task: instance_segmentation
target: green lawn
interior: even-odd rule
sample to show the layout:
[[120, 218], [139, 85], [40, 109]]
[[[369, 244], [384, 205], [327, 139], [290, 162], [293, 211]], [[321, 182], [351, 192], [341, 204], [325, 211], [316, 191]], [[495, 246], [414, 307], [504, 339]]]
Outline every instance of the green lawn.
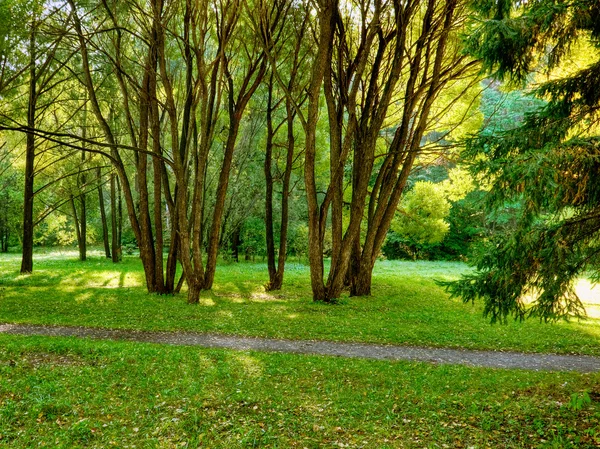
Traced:
[[[0, 446], [13, 449], [45, 446], [59, 448], [93, 447], [182, 448], [401, 448], [593, 448], [600, 444], [600, 374], [589, 375], [496, 370], [417, 363], [370, 361], [323, 357], [229, 351], [118, 342], [102, 342], [60, 338], [0, 336]], [[577, 399], [591, 396], [592, 403]]]
[[[384, 261], [376, 266], [373, 283], [373, 296], [368, 298], [344, 298], [339, 305], [324, 305], [311, 302], [308, 267], [297, 263], [288, 263], [284, 288], [281, 292], [265, 293], [262, 285], [267, 281], [266, 266], [261, 263], [220, 264], [217, 272], [214, 290], [203, 295], [199, 306], [186, 305], [185, 295], [159, 296], [147, 294], [143, 285], [143, 275], [139, 260], [132, 256], [116, 266], [94, 252], [86, 263], [77, 262], [75, 253], [54, 251], [36, 255], [34, 273], [27, 276], [18, 275], [20, 259], [16, 254], [0, 255], [0, 322], [69, 325], [156, 330], [181, 330], [282, 338], [335, 340], [543, 352], [600, 354], [600, 320], [594, 318], [580, 322], [545, 324], [532, 320], [523, 323], [511, 321], [506, 325], [491, 325], [481, 314], [481, 304], [464, 304], [458, 299], [451, 300], [433, 280], [456, 278], [468, 268], [463, 264], [443, 262], [412, 262]], [[594, 290], [583, 293], [592, 314], [597, 312], [593, 303], [598, 301]]]
[[[375, 361], [286, 354], [274, 354], [123, 342], [94, 341], [82, 339], [0, 335], [0, 447], [13, 448], [51, 447], [64, 448], [250, 448], [591, 448], [600, 446], [600, 373], [592, 374], [530, 372], [403, 362]], [[0, 322], [74, 325], [159, 330], [208, 331], [244, 335], [432, 345], [439, 346], [600, 354], [600, 322], [596, 320], [548, 325], [532, 321], [491, 326], [481, 315], [481, 307], [450, 300], [433, 279], [454, 279], [468, 268], [459, 263], [383, 262], [376, 267], [372, 298], [344, 298], [339, 306], [312, 303], [307, 266], [289, 263], [284, 291], [268, 295], [261, 286], [267, 280], [264, 263], [221, 264], [213, 292], [204, 294], [200, 306], [186, 305], [185, 296], [163, 297], [146, 294], [139, 261], [132, 257], [115, 266], [95, 252], [87, 263], [79, 263], [74, 252], [36, 254], [34, 275], [19, 276], [19, 255], [0, 255]], [[588, 288], [585, 297], [594, 313], [595, 293]]]

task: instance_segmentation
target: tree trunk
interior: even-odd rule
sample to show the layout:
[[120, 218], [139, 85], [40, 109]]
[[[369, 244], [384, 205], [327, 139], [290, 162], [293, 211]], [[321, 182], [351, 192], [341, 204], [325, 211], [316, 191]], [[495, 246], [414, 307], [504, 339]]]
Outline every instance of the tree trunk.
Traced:
[[[377, 255], [381, 249], [403, 193], [413, 166], [416, 160], [432, 106], [440, 91], [442, 85], [449, 80], [442, 76], [452, 77], [451, 72], [445, 73], [443, 66], [449, 33], [454, 25], [455, 1], [445, 2], [445, 8], [441, 11], [443, 20], [437, 22], [440, 29], [436, 47], [432, 47], [426, 42], [430, 33], [436, 33], [434, 16], [435, 6], [433, 0], [429, 0], [427, 11], [423, 19], [422, 34], [415, 46], [416, 54], [411, 64], [411, 73], [406, 83], [405, 100], [403, 116], [395, 134], [371, 192], [371, 196], [368, 212], [367, 231], [360, 258], [360, 267], [354, 274], [357, 278], [352, 280], [352, 294], [356, 296], [365, 296], [370, 294], [371, 277]], [[433, 56], [433, 64], [427, 88], [422, 84], [425, 79], [419, 72], [420, 58], [431, 59]], [[416, 93], [421, 90], [421, 99]]]
[[8, 244], [10, 236], [10, 232], [9, 221], [8, 213], [10, 204], [10, 199], [7, 191], [5, 194], [5, 199], [2, 206], [2, 210], [0, 212], [0, 252], [6, 253], [8, 250]]
[[266, 116], [267, 128], [264, 165], [265, 183], [266, 190], [265, 195], [265, 232], [266, 242], [267, 264], [269, 276], [269, 283], [264, 287], [268, 291], [279, 288], [273, 283], [277, 276], [277, 269], [275, 263], [275, 254], [273, 214], [273, 184], [274, 184], [271, 165], [272, 165], [272, 159], [274, 130], [272, 118], [273, 108], [272, 102], [273, 100], [273, 73], [269, 78]]
[[112, 252], [112, 262], [115, 263], [119, 262], [121, 255], [121, 250], [119, 242], [118, 220], [117, 213], [117, 192], [116, 183], [117, 177], [113, 174], [111, 174], [110, 181], [110, 187], [111, 199], [110, 203], [111, 211], [111, 230]]
[[179, 249], [180, 244], [179, 235], [177, 231], [178, 223], [177, 219], [173, 217], [171, 224], [171, 238], [165, 272], [165, 286], [166, 292], [175, 293], [176, 286], [175, 281], [177, 269], [177, 259], [180, 252]]
[[[221, 227], [234, 152], [241, 119], [248, 103], [262, 80], [267, 66], [261, 56], [261, 65], [251, 65], [242, 82], [242, 87], [236, 99], [234, 95], [234, 84], [232, 75], [229, 71], [227, 58], [223, 56], [224, 66], [224, 72], [227, 78], [228, 88], [228, 105], [229, 127], [227, 140], [225, 146], [224, 156], [219, 177], [207, 253], [207, 259], [203, 289], [210, 290], [213, 284], [216, 269]], [[253, 75], [254, 79], [250, 85]]]
[[97, 186], [98, 194], [98, 198], [101, 217], [103, 242], [105, 253], [105, 257], [109, 259], [111, 258], [110, 245], [108, 232], [108, 228], [107, 219], [104, 201], [104, 196], [102, 184], [101, 173], [101, 168], [98, 166], [97, 171], [98, 188]]
[[[149, 109], [150, 129], [152, 137], [152, 152], [156, 155], [152, 158], [153, 176], [153, 203], [154, 247], [155, 291], [160, 294], [169, 293], [173, 292], [166, 289], [163, 268], [164, 264], [163, 249], [164, 251], [162, 200], [162, 163], [160, 159], [161, 153], [160, 142], [161, 138], [160, 119], [158, 106], [156, 69], [158, 62], [158, 48], [154, 48], [153, 66], [154, 74], [150, 77], [148, 86], [149, 94]], [[157, 15], [155, 19], [155, 25], [157, 37], [162, 30], [162, 24], [158, 22], [161, 18]]]
[[81, 261], [86, 260], [82, 258], [82, 248], [81, 241], [82, 237], [80, 223], [78, 216], [77, 209], [74, 199], [73, 195], [71, 193], [70, 198], [70, 203], [72, 211], [76, 236], [79, 252], [79, 258]]
[[316, 131], [318, 120], [320, 93], [330, 53], [329, 49], [332, 43], [334, 28], [334, 11], [337, 6], [334, 1], [326, 1], [320, 6], [319, 17], [319, 47], [312, 67], [311, 80], [308, 92], [308, 115], [305, 127], [305, 158], [304, 173], [308, 212], [309, 243], [308, 254], [310, 269], [311, 285], [314, 301], [330, 302], [332, 298], [324, 284], [323, 243], [323, 233], [322, 228], [325, 223], [326, 208], [319, 207], [315, 174], [316, 156]]
[[[35, 137], [30, 131], [26, 137], [25, 167], [24, 202], [23, 225], [23, 241], [22, 260], [20, 272], [23, 274], [32, 272], [33, 268], [33, 228], [34, 174], [35, 146]], [[37, 97], [36, 80], [36, 28], [35, 19], [33, 19], [30, 40], [30, 69], [29, 92], [27, 119], [28, 128], [35, 129], [35, 121]]]
[[266, 288], [267, 291], [280, 290], [283, 283], [287, 250], [287, 238], [289, 223], [289, 204], [291, 175], [293, 167], [294, 152], [295, 150], [294, 125], [295, 114], [290, 99], [286, 97], [287, 129], [287, 148], [286, 163], [282, 186], [281, 213], [280, 234], [280, 238], [277, 268], [273, 276], [270, 276], [270, 281]]
[[350, 296], [371, 296], [371, 288], [373, 265], [369, 263], [363, 264], [359, 263], [354, 263], [352, 272]]
[[187, 278], [188, 292], [188, 296], [187, 300], [189, 304], [197, 304], [199, 301], [200, 294], [203, 289], [203, 284], [202, 280], [194, 279], [193, 280], [188, 277]]
[[[81, 183], [80, 188], [81, 192], [80, 197], [80, 228], [79, 251], [79, 255], [80, 261], [87, 261], [87, 217], [86, 196], [85, 192], [86, 186], [86, 178], [85, 174], [82, 174], [80, 180], [81, 178]], [[86, 156], [85, 151], [82, 151], [82, 155], [81, 159], [83, 168], [85, 166]], [[84, 132], [84, 139], [85, 137], [85, 130]]]
[[121, 183], [119, 178], [117, 175], [116, 180], [116, 184], [117, 188], [116, 192], [117, 196], [117, 215], [118, 219], [117, 224], [117, 246], [119, 253], [119, 260], [121, 260], [122, 254], [122, 242], [123, 220], [123, 214], [122, 193]]
[[235, 262], [239, 262], [239, 256], [240, 234], [240, 229], [239, 227], [234, 230], [234, 231], [232, 235], [232, 257]]

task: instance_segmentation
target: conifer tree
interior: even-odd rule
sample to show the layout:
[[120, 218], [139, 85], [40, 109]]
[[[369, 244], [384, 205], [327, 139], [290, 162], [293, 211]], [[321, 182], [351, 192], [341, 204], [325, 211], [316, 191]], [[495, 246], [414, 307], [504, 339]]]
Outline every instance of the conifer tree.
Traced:
[[486, 70], [500, 80], [524, 83], [540, 66], [552, 70], [560, 65], [578, 42], [586, 41], [596, 56], [587, 66], [564, 77], [547, 81], [536, 87], [534, 94], [545, 101], [544, 106], [527, 115], [519, 127], [491, 136], [480, 135], [468, 143], [466, 153], [475, 162], [474, 169], [494, 180], [487, 204], [492, 210], [510, 202], [520, 204], [513, 229], [492, 239], [476, 263], [477, 271], [447, 285], [448, 291], [467, 302], [482, 298], [485, 303], [484, 314], [494, 321], [505, 321], [510, 315], [520, 320], [533, 315], [547, 321], [585, 314], [583, 306], [574, 289], [575, 279], [585, 273], [597, 281], [600, 276], [600, 3], [596, 0], [543, 0], [529, 1], [483, 0], [474, 3], [489, 18], [469, 35], [469, 50], [482, 61]]

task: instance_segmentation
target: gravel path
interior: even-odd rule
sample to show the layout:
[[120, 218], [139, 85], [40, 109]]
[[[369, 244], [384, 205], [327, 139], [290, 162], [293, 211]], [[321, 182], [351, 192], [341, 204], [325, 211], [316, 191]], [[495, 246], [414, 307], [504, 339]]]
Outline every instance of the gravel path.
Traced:
[[197, 346], [208, 348], [219, 348], [320, 355], [383, 360], [405, 360], [426, 362], [441, 364], [457, 364], [489, 368], [557, 371], [600, 372], [600, 357], [577, 355], [566, 355], [451, 349], [424, 347], [318, 341], [273, 339], [184, 332], [156, 332], [129, 330], [76, 327], [11, 324], [0, 324], [0, 333], [22, 335], [30, 335], [79, 337], [108, 340], [120, 340], [178, 345]]

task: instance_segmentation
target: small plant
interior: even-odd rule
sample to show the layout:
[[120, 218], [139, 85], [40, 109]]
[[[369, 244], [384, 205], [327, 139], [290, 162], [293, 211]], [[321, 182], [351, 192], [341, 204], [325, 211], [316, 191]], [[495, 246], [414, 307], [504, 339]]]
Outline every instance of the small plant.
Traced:
[[568, 408], [574, 411], [578, 411], [583, 409], [587, 405], [591, 404], [592, 401], [587, 390], [582, 393], [573, 393], [569, 402]]

